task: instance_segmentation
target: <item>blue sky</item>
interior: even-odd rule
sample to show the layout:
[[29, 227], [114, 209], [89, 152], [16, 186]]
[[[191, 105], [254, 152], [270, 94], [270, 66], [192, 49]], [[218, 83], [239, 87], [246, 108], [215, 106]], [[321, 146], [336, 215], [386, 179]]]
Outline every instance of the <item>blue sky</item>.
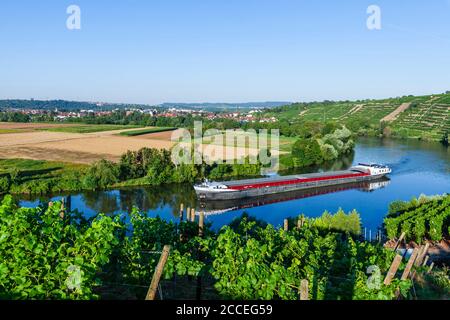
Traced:
[[[163, 102], [236, 102], [278, 100], [287, 101], [306, 101], [332, 99], [382, 98], [407, 94], [429, 94], [450, 90], [450, 0], [401, 0], [389, 1], [341, 0], [140, 0], [39, 0], [1, 0], [0, 8], [0, 98], [63, 99], [157, 104]], [[372, 4], [380, 5], [382, 16], [382, 30], [372, 32], [366, 28], [367, 7]], [[81, 7], [81, 30], [67, 30], [66, 25], [66, 9], [71, 3]]]

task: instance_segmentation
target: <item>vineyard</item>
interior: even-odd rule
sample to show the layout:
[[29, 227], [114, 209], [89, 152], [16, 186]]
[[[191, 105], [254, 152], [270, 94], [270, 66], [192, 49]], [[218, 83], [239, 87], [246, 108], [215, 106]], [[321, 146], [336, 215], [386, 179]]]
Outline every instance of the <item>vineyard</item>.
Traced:
[[[298, 103], [273, 109], [266, 112], [266, 116], [273, 116], [280, 120], [295, 122], [319, 121], [324, 123], [334, 121], [344, 124], [353, 131], [361, 134], [378, 135], [382, 133], [383, 126], [388, 126], [389, 130], [383, 134], [405, 138], [419, 138], [427, 140], [440, 140], [444, 134], [450, 130], [450, 93], [425, 96], [409, 96], [380, 100], [370, 100], [335, 102], [331, 101], [307, 103]], [[388, 116], [403, 105], [407, 106], [390, 120]], [[385, 124], [380, 124], [387, 119]]]
[[387, 236], [391, 239], [399, 238], [401, 233], [405, 233], [405, 239], [421, 244], [426, 240], [439, 241], [445, 238], [449, 239], [450, 227], [450, 195], [430, 198], [423, 197], [409, 202], [399, 202], [391, 205], [390, 215], [384, 221]]
[[414, 102], [411, 107], [400, 115], [397, 121], [394, 122], [394, 128], [406, 130], [411, 134], [419, 135], [423, 132], [428, 132], [432, 137], [439, 138], [450, 129], [450, 105], [449, 103], [450, 99], [448, 95], [438, 96], [432, 96], [427, 100], [423, 102]]
[[[244, 216], [215, 233], [206, 224], [200, 228], [193, 215], [177, 223], [167, 222], [159, 218], [151, 218], [135, 209], [128, 215], [106, 216], [101, 214], [88, 219], [78, 212], [70, 212], [64, 209], [64, 203], [51, 203], [47, 206], [34, 208], [19, 208], [8, 195], [0, 205], [0, 299], [82, 299], [123, 298], [143, 299], [164, 246], [168, 245], [172, 247], [163, 275], [166, 283], [171, 284], [179, 295], [182, 291], [181, 283], [203, 283], [200, 288], [210, 285], [209, 290], [197, 292], [203, 299], [214, 298], [247, 299], [275, 299], [298, 300], [301, 281], [308, 281], [308, 299], [378, 299], [389, 300], [399, 296], [408, 297], [411, 281], [394, 278], [386, 284], [381, 283], [396, 253], [377, 244], [360, 241], [359, 215], [355, 212], [332, 215], [328, 213], [318, 219], [293, 219], [281, 229]], [[185, 299], [195, 298], [192, 294], [180, 296]], [[402, 262], [399, 270], [403, 270], [406, 265]]]

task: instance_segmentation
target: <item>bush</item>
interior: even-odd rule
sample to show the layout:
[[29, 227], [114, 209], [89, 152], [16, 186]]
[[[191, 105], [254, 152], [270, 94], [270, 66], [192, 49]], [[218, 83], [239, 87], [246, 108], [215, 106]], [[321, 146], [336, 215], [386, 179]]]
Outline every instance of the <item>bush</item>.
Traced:
[[100, 188], [106, 188], [118, 182], [119, 181], [120, 171], [118, 165], [110, 161], [104, 160], [100, 160], [92, 165], [88, 170], [84, 178], [83, 182], [83, 186], [88, 189], [94, 190]]
[[10, 181], [9, 177], [5, 176], [4, 177], [0, 177], [0, 194], [3, 194], [8, 192], [10, 188]]
[[0, 205], [0, 299], [91, 299], [96, 297], [93, 292], [93, 288], [98, 284], [97, 273], [101, 266], [105, 265], [109, 260], [113, 245], [118, 244], [114, 231], [118, 225], [118, 220], [103, 215], [87, 220], [77, 213], [67, 213], [62, 220], [60, 215], [61, 207], [60, 202], [46, 209], [39, 208], [17, 208], [11, 197], [7, 196]]
[[298, 161], [299, 166], [304, 167], [314, 165], [323, 162], [323, 158], [320, 146], [317, 139], [301, 139], [295, 142], [292, 148], [292, 154]]
[[353, 211], [347, 214], [340, 208], [337, 213], [333, 215], [326, 211], [321, 217], [309, 220], [312, 225], [320, 229], [344, 232], [348, 232], [354, 235], [361, 235], [361, 225], [360, 216], [356, 210]]

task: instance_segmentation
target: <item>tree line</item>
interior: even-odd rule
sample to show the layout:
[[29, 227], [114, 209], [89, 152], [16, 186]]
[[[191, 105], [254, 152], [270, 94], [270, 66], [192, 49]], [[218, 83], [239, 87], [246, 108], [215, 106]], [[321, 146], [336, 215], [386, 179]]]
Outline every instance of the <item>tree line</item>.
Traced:
[[120, 186], [132, 186], [172, 184], [181, 183], [193, 183], [206, 178], [216, 180], [244, 177], [255, 177], [260, 175], [262, 166], [259, 160], [252, 164], [249, 158], [244, 159], [243, 164], [208, 164], [204, 162], [200, 164], [183, 164], [176, 166], [172, 161], [170, 151], [150, 148], [143, 148], [137, 151], [129, 151], [123, 154], [119, 162], [115, 162], [107, 160], [100, 160], [85, 168], [63, 170], [59, 175], [52, 177], [38, 177], [34, 179], [30, 178], [27, 173], [14, 168], [6, 173], [0, 174], [0, 193], [29, 194], [45, 194], [66, 191], [97, 190]]

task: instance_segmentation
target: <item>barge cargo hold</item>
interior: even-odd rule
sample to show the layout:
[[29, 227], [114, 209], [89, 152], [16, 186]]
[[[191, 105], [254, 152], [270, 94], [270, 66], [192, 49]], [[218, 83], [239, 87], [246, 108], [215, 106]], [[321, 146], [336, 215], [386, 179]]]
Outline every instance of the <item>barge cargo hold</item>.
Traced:
[[205, 182], [199, 185], [194, 186], [198, 198], [202, 200], [227, 200], [248, 198], [299, 190], [338, 185], [342, 184], [373, 180], [383, 177], [392, 172], [390, 168], [386, 166], [377, 164], [362, 164], [362, 163], [347, 170], [339, 171], [297, 175], [272, 177], [255, 179], [219, 182]]

